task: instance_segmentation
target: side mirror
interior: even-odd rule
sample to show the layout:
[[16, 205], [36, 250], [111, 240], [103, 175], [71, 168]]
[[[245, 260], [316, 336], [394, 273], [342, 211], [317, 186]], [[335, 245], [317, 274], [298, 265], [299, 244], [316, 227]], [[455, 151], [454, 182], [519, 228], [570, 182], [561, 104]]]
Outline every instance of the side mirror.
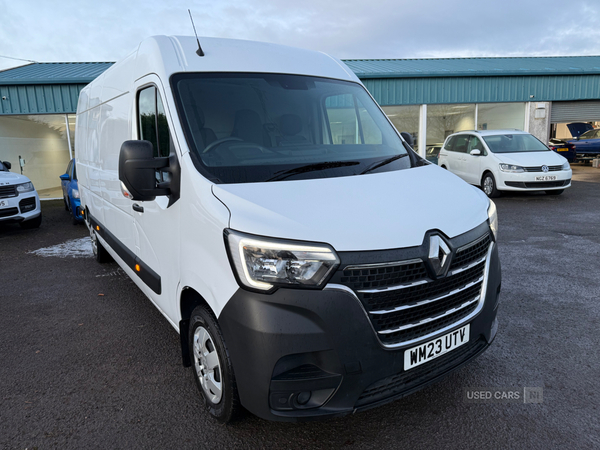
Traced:
[[412, 135], [407, 132], [402, 132], [400, 133], [403, 139], [413, 148], [414, 148], [414, 140], [412, 136]]
[[578, 136], [574, 139], [579, 140], [580, 140], [580, 136]]
[[60, 179], [64, 181], [68, 181], [70, 180], [70, 176], [66, 173], [64, 174], [59, 176]]
[[120, 180], [125, 186], [131, 195], [132, 200], [145, 201], [155, 200], [156, 196], [169, 195], [170, 191], [168, 183], [162, 182], [159, 188], [156, 177], [156, 171], [165, 168], [169, 166], [169, 157], [155, 158], [153, 155], [153, 147], [151, 142], [147, 141], [134, 140], [130, 140], [123, 143], [120, 150], [118, 171]]
[[470, 151], [470, 154], [474, 156], [479, 156], [481, 155], [481, 151], [478, 149], [474, 149]]
[[6, 168], [10, 170], [12, 166], [10, 162], [6, 161], [4, 161], [3, 164], [4, 164]]

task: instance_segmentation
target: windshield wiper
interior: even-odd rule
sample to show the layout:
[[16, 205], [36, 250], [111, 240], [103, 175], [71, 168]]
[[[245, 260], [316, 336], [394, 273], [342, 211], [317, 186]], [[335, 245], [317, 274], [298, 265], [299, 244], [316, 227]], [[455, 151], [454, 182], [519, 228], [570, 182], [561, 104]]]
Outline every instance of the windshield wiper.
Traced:
[[375, 163], [367, 168], [361, 172], [361, 175], [369, 172], [383, 166], [388, 164], [401, 158], [404, 157], [408, 156], [408, 153], [403, 154], [395, 155], [391, 157]]
[[282, 180], [296, 174], [322, 170], [341, 167], [358, 165], [361, 163], [357, 161], [334, 161], [330, 162], [314, 163], [290, 169], [276, 175], [264, 181], [275, 181]]

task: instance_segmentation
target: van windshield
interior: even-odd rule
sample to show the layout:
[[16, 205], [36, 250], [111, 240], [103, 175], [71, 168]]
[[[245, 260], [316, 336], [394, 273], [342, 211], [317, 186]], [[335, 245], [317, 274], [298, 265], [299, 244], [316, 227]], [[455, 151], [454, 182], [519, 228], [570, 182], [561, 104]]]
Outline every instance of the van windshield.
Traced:
[[357, 83], [315, 77], [281, 74], [196, 73], [172, 75], [171, 81], [179, 115], [196, 168], [215, 183], [238, 183], [336, 177], [405, 169], [412, 166], [407, 151], [395, 130], [362, 86]]
[[482, 136], [490, 150], [495, 153], [535, 152], [544, 151], [550, 151], [549, 148], [536, 138], [529, 134], [504, 134], [500, 135]]

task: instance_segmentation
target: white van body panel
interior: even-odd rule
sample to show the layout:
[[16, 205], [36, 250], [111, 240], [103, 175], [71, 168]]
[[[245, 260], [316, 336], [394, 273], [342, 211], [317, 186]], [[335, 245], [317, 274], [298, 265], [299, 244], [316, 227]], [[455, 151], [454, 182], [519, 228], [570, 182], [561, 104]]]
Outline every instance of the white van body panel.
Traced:
[[[482, 193], [473, 189], [464, 189], [464, 183], [447, 171], [432, 164], [408, 170], [356, 176], [281, 182], [215, 185], [214, 192], [231, 210], [231, 228], [254, 234], [310, 241], [327, 242], [339, 251], [375, 250], [417, 246], [422, 244], [426, 230], [437, 229], [452, 238], [487, 220], [486, 212], [488, 201]], [[423, 207], [423, 198], [427, 198], [427, 208]], [[286, 236], [281, 236], [283, 229]]]

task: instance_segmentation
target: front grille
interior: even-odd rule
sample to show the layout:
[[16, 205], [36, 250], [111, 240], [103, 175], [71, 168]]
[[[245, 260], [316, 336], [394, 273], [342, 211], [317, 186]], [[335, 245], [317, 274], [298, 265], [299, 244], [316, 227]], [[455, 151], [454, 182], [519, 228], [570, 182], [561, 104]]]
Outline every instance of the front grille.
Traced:
[[516, 182], [506, 181], [505, 184], [510, 187], [537, 189], [545, 188], [558, 187], [568, 186], [572, 179], [567, 180], [552, 181], [540, 182]]
[[[543, 172], [542, 167], [543, 166], [535, 166], [533, 167], [524, 167], [525, 172]], [[550, 172], [551, 171], [558, 171], [562, 170], [562, 166], [560, 165], [556, 165], [558, 166], [547, 166]]]
[[342, 284], [357, 290], [373, 288], [378, 288], [409, 283], [424, 278], [427, 274], [424, 263], [421, 260], [407, 263], [400, 263], [396, 265], [382, 265], [375, 267], [366, 265], [358, 267], [354, 266], [346, 267], [340, 280]]
[[487, 344], [483, 337], [458, 348], [427, 363], [406, 371], [390, 376], [378, 381], [370, 386], [364, 391], [356, 402], [355, 407], [359, 407], [366, 406], [413, 389], [443, 374], [464, 363], [484, 350]]
[[0, 218], [12, 216], [18, 214], [19, 210], [15, 207], [13, 207], [11, 208], [0, 209]]
[[35, 197], [31, 197], [21, 200], [19, 203], [19, 207], [22, 213], [23, 213], [34, 210], [36, 207], [36, 202]]
[[13, 197], [17, 196], [16, 190], [16, 186], [0, 186], [0, 198], [4, 198]]
[[363, 305], [380, 342], [389, 347], [402, 346], [434, 334], [438, 331], [458, 323], [474, 313], [479, 308], [485, 273], [487, 253], [491, 244], [491, 236], [488, 232], [482, 236], [457, 249], [454, 253], [448, 273], [444, 278], [436, 279], [430, 277], [425, 264], [421, 258], [402, 262], [347, 266], [342, 271], [339, 281], [353, 290]]

